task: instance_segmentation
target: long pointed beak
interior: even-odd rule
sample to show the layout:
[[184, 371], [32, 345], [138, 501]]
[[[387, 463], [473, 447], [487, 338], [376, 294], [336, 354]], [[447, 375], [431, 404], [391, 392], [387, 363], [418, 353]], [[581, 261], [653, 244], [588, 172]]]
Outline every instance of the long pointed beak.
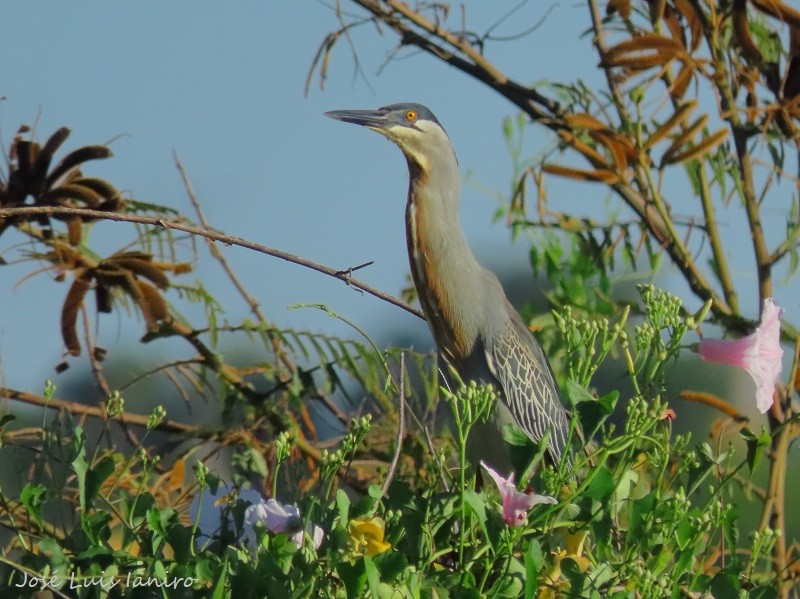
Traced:
[[323, 114], [330, 118], [367, 127], [380, 129], [385, 128], [386, 124], [385, 118], [386, 114], [380, 111], [372, 110], [339, 110], [326, 112]]

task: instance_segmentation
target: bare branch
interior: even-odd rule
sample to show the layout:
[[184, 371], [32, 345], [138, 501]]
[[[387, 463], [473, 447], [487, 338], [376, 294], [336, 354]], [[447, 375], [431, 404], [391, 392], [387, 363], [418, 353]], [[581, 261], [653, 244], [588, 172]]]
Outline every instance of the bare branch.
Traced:
[[130, 214], [115, 213], [93, 210], [50, 206], [38, 207], [0, 208], [0, 218], [18, 216], [43, 215], [73, 215], [112, 221], [137, 223], [170, 229], [208, 238], [212, 240], [249, 249], [293, 263], [344, 281], [350, 285], [423, 319], [424, 316], [421, 311], [396, 298], [347, 275], [347, 270], [337, 270], [301, 257], [237, 237], [171, 220]]

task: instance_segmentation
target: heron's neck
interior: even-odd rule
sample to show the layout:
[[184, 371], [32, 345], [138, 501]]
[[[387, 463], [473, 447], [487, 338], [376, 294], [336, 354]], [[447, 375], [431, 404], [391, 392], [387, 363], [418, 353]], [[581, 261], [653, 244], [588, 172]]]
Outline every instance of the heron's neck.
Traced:
[[412, 273], [420, 302], [438, 346], [445, 356], [457, 362], [466, 358], [471, 352], [478, 333], [478, 325], [481, 318], [482, 295], [481, 268], [467, 244], [459, 220], [460, 175], [452, 150], [449, 154], [439, 154], [435, 160], [450, 162], [446, 164], [428, 163], [424, 169], [409, 159], [410, 185], [406, 216], [408, 250]]

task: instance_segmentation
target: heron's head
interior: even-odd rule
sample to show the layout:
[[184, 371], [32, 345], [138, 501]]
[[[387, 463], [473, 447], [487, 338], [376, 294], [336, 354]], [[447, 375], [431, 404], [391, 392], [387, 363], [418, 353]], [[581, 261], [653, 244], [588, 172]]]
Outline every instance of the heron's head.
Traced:
[[331, 118], [364, 126], [380, 133], [398, 145], [407, 158], [415, 163], [425, 171], [429, 171], [432, 163], [446, 156], [455, 158], [450, 141], [445, 131], [437, 119], [427, 107], [413, 103], [402, 103], [382, 107], [375, 110], [343, 110], [326, 112], [325, 115]]

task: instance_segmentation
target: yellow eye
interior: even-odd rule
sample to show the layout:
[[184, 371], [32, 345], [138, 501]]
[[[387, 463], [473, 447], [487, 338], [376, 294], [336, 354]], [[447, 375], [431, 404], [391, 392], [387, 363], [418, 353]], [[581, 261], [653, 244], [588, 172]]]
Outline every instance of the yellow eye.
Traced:
[[406, 120], [409, 122], [413, 122], [417, 119], [417, 115], [416, 111], [412, 110], [408, 110], [405, 115]]

